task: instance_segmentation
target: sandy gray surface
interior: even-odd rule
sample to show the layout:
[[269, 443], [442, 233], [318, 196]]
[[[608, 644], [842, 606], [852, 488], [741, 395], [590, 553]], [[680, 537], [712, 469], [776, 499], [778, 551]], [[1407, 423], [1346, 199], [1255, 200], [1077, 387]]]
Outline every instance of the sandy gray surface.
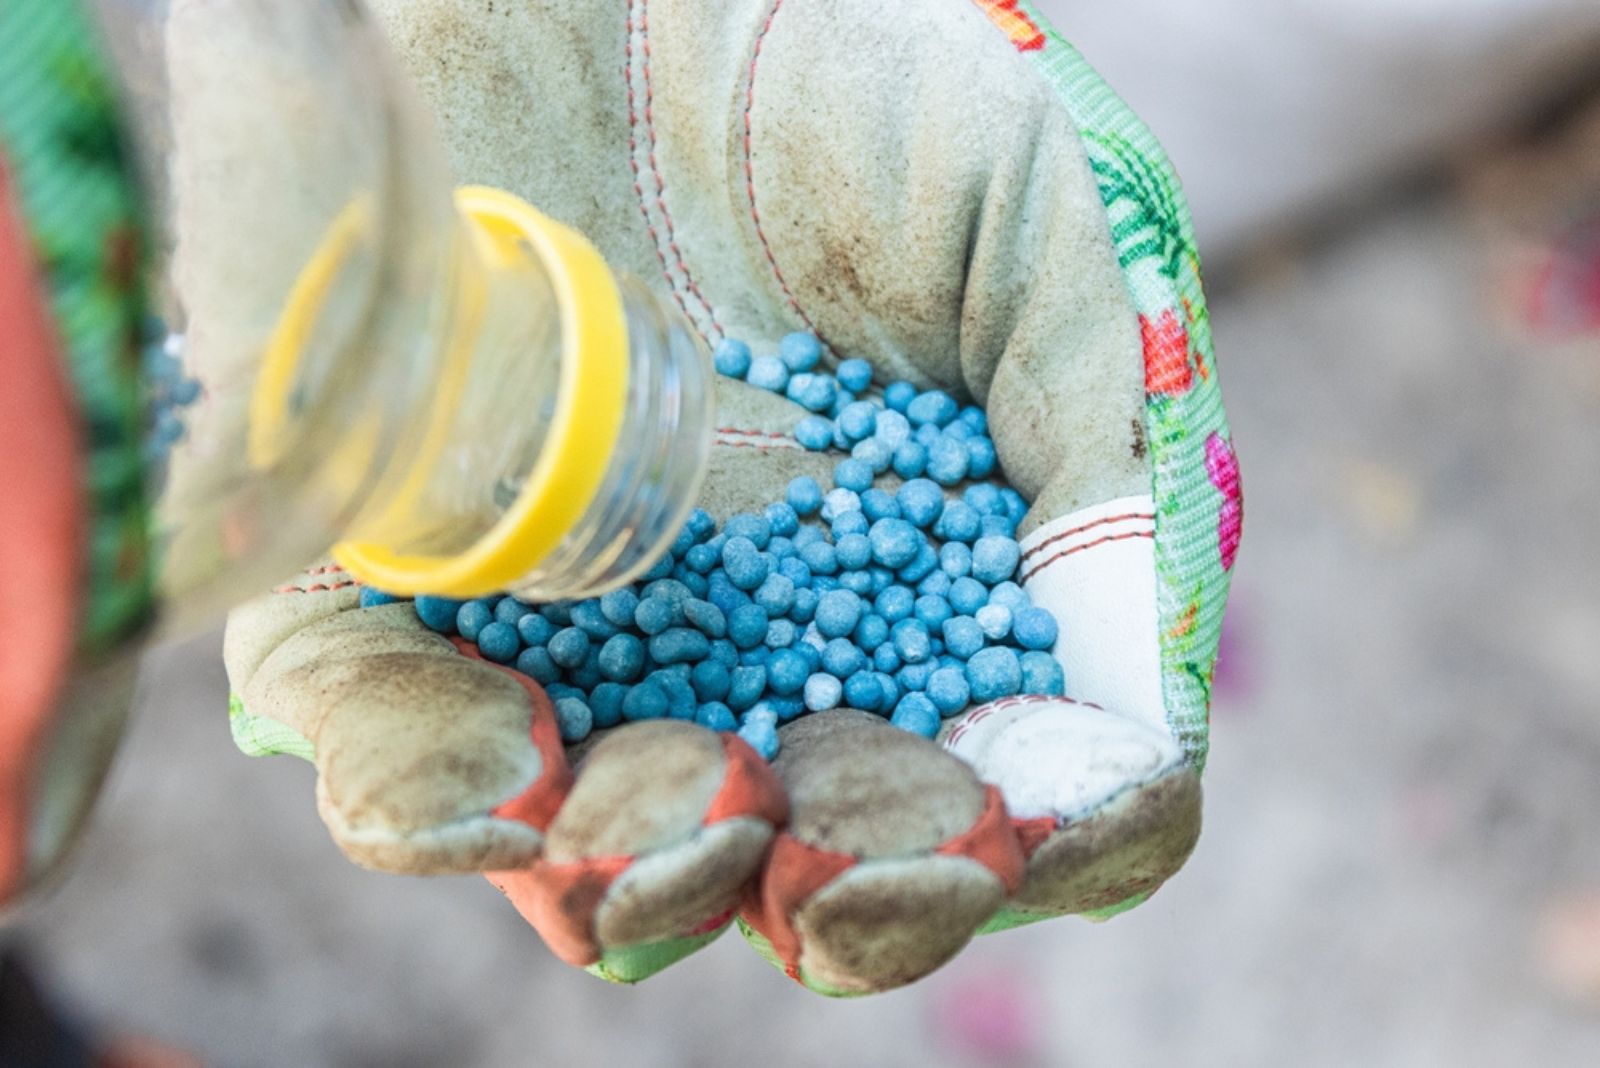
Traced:
[[[58, 989], [91, 1018], [180, 1040], [220, 1065], [883, 1065], [1005, 1063], [1052, 1065], [1576, 1066], [1600, 1063], [1600, 1011], [1553, 992], [1532, 949], [1536, 921], [1551, 897], [1600, 886], [1600, 561], [1593, 549], [1600, 502], [1591, 489], [1600, 463], [1600, 353], [1525, 351], [1486, 323], [1476, 249], [1448, 210], [1424, 207], [1383, 219], [1321, 251], [1261, 258], [1259, 272], [1214, 294], [1218, 345], [1246, 485], [1247, 519], [1208, 779], [1207, 829], [1192, 864], [1147, 906], [1101, 927], [1067, 920], [984, 939], [939, 975], [905, 992], [839, 1004], [793, 986], [732, 936], [636, 990], [616, 989], [559, 965], [491, 888], [476, 879], [404, 880], [355, 870], [331, 846], [314, 815], [310, 768], [285, 758], [252, 762], [231, 749], [215, 640], [164, 651], [151, 658], [136, 728], [71, 881], [24, 924]], [[1017, 1006], [1005, 1041], [983, 1041], [963, 1013], [990, 998]]]

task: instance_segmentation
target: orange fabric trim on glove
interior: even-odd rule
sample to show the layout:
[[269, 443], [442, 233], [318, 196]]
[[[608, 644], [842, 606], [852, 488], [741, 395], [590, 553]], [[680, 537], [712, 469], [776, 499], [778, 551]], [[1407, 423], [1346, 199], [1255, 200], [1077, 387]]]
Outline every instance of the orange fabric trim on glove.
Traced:
[[1047, 816], [1028, 819], [1012, 819], [1012, 826], [1019, 840], [1024, 857], [1029, 859], [1052, 833], [1057, 830], [1060, 824], [1056, 818]]
[[491, 810], [492, 816], [525, 823], [543, 833], [555, 817], [572, 785], [574, 776], [566, 757], [553, 707], [545, 691], [526, 675], [486, 660], [474, 645], [459, 637], [450, 639], [462, 654], [505, 673], [522, 686], [528, 696], [531, 708], [531, 740], [545, 764], [542, 773], [524, 792]]
[[612, 884], [635, 860], [633, 856], [589, 857], [573, 862], [560, 864], [539, 860], [529, 869], [485, 874], [490, 882], [503, 892], [556, 956], [567, 963], [585, 968], [600, 959], [601, 951], [594, 934], [594, 915]]
[[[832, 881], [862, 861], [852, 855], [828, 851], [802, 842], [788, 833], [779, 834], [758, 887], [741, 914], [746, 923], [768, 941], [790, 977], [800, 982], [799, 958], [802, 948], [792, 922], [793, 914]], [[1009, 896], [1020, 888], [1024, 874], [1025, 858], [998, 788], [986, 785], [985, 807], [970, 829], [932, 850], [936, 855], [969, 857], [986, 867], [998, 877]]]
[[792, 914], [824, 887], [861, 861], [852, 855], [828, 851], [803, 843], [786, 831], [777, 836], [756, 888], [741, 913], [744, 922], [768, 940], [790, 978], [800, 981], [799, 965], [800, 943], [792, 923]]
[[[540, 859], [527, 869], [488, 874], [489, 881], [502, 891], [560, 959], [582, 968], [599, 961], [602, 951], [594, 932], [594, 915], [614, 881], [638, 859], [635, 855], [590, 857], [561, 863]], [[701, 822], [705, 828], [735, 817], [755, 816], [780, 827], [788, 817], [788, 799], [772, 770], [748, 744], [733, 734], [720, 734], [726, 762], [725, 775]], [[525, 685], [537, 688], [530, 679]]]
[[1026, 860], [1020, 843], [1011, 822], [999, 789], [993, 785], [986, 785], [985, 809], [969, 830], [938, 847], [935, 851], [940, 856], [966, 856], [985, 866], [999, 878], [1008, 896], [1015, 894], [1022, 885]]
[[733, 733], [723, 733], [718, 736], [723, 744], [727, 767], [724, 782], [708, 807], [703, 823], [705, 827], [739, 816], [759, 816], [779, 829], [786, 824], [789, 816], [789, 802], [787, 794], [768, 763], [746, 742]]

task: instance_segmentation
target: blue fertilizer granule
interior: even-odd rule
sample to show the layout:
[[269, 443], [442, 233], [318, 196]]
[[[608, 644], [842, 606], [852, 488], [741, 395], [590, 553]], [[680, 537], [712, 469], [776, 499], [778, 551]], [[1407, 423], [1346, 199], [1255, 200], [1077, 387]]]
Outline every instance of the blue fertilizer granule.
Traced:
[[[884, 716], [897, 726], [932, 739], [942, 720], [979, 704], [1022, 693], [1060, 695], [1066, 680], [1053, 654], [1059, 624], [1014, 581], [1022, 553], [1013, 534], [1028, 505], [1015, 490], [985, 481], [997, 468], [985, 413], [939, 391], [891, 381], [874, 397], [872, 366], [861, 359], [842, 360], [831, 374], [822, 369], [823, 348], [810, 334], [790, 334], [773, 354], [756, 355], [740, 340], [719, 342], [713, 358], [719, 372], [785, 396], [811, 411], [794, 430], [802, 447], [839, 454], [830, 487], [800, 476], [781, 489], [782, 499], [721, 523], [696, 508], [662, 560], [640, 582], [586, 601], [536, 605], [508, 596], [462, 600], [419, 596], [413, 607], [428, 629], [476, 642], [484, 657], [530, 675], [551, 694], [562, 739], [570, 743], [623, 722], [673, 717], [736, 733], [769, 760], [779, 751], [778, 725], [806, 713], [847, 706]], [[374, 589], [361, 590], [363, 608], [397, 600]], [[903, 481], [896, 491], [877, 483], [891, 472]]]

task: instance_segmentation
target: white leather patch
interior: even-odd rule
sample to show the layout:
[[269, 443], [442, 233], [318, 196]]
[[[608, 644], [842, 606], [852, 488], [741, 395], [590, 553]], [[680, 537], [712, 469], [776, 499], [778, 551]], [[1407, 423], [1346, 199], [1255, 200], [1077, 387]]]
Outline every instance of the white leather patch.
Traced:
[[1053, 612], [1061, 632], [1053, 653], [1064, 671], [1067, 696], [1136, 718], [1169, 733], [1161, 685], [1154, 553], [1154, 505], [1149, 495], [1114, 500], [1083, 509], [1039, 528], [1022, 541], [1021, 583], [1036, 604]]
[[971, 765], [981, 780], [999, 787], [1012, 817], [1022, 819], [1045, 817], [1071, 819], [1089, 813], [1129, 787], [1147, 782], [1180, 763], [1182, 752], [1170, 734], [1114, 712], [1060, 698], [1025, 696], [997, 701], [969, 713], [944, 738], [945, 748]]

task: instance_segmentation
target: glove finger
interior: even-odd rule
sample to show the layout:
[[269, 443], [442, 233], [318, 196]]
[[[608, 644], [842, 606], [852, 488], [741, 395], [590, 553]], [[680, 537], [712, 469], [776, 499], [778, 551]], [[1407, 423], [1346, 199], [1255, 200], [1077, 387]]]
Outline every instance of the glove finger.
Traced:
[[538, 854], [546, 827], [570, 781], [550, 702], [530, 680], [468, 656], [423, 626], [408, 605], [356, 608], [352, 589], [328, 573], [291, 585], [237, 612], [230, 620], [230, 677], [235, 693], [233, 716], [236, 736], [247, 753], [288, 752], [311, 759], [318, 769], [317, 808], [337, 844], [353, 861], [378, 870], [417, 874], [477, 871], [528, 863]]
[[1199, 777], [1169, 734], [1143, 722], [1065, 698], [1019, 697], [988, 704], [946, 723], [940, 735], [943, 746], [972, 766], [979, 779], [1000, 789], [1028, 862], [1024, 884], [985, 930], [998, 930], [1061, 914], [1108, 914], [1141, 902], [1183, 865], [1199, 837], [1201, 804]]
[[852, 995], [895, 988], [927, 975], [955, 955], [1021, 880], [1023, 856], [996, 792], [985, 789], [968, 768], [927, 741], [860, 711], [835, 711], [808, 716], [782, 729], [782, 749], [773, 767], [791, 796], [790, 825], [779, 835], [757, 891], [742, 913], [746, 935], [761, 953], [812, 990], [833, 995]]
[[690, 723], [663, 719], [614, 729], [588, 752], [562, 809], [549, 828], [543, 857], [523, 870], [493, 872], [489, 876], [562, 959], [614, 981], [637, 982], [709, 943], [729, 926], [734, 909], [787, 813], [787, 802], [773, 772], [747, 744], [731, 734], [719, 735]]

